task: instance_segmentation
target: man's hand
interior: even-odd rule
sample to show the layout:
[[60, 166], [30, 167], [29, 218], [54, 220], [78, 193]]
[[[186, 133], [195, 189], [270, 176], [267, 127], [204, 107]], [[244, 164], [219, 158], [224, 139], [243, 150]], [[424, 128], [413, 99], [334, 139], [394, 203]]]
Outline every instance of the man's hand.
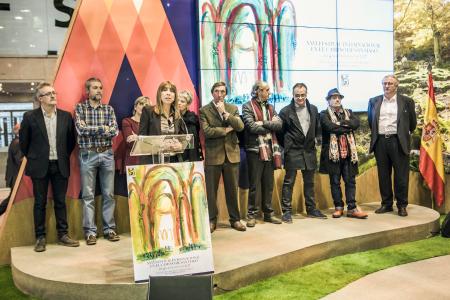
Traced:
[[281, 118], [276, 115], [273, 116], [271, 121], [276, 122], [282, 121], [281, 120]]
[[226, 113], [225, 108], [224, 102], [222, 101], [221, 101], [217, 103], [216, 106], [218, 110], [218, 112], [222, 115], [224, 113]]
[[255, 124], [259, 126], [263, 126], [263, 121], [256, 121]]
[[225, 130], [226, 134], [227, 134], [232, 131], [235, 130], [230, 126], [226, 127]]

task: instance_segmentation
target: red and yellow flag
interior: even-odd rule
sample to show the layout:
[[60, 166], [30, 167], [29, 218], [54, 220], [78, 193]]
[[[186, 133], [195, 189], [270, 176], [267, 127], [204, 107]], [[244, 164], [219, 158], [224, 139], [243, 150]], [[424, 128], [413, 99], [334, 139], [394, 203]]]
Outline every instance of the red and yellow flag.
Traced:
[[445, 178], [442, 151], [442, 141], [440, 133], [435, 99], [433, 82], [431, 70], [429, 70], [428, 79], [428, 99], [426, 105], [422, 134], [420, 152], [420, 158], [419, 169], [424, 179], [434, 196], [437, 205], [441, 206], [444, 201]]

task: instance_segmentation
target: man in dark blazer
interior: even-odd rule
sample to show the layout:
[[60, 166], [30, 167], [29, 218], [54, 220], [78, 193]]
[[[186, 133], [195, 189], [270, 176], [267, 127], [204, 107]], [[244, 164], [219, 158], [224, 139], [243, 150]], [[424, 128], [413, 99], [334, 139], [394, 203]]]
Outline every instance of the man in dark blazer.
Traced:
[[33, 185], [33, 191], [35, 200], [34, 207], [34, 218], [36, 242], [34, 250], [38, 252], [46, 251], [46, 233], [45, 226], [48, 183], [51, 182], [53, 193], [54, 206], [58, 236], [58, 243], [65, 246], [75, 247], [79, 246], [79, 242], [70, 238], [68, 234], [68, 228], [65, 199], [70, 171], [70, 155], [74, 147], [75, 142], [73, 121], [70, 113], [56, 108], [57, 101], [55, 90], [51, 84], [45, 82], [38, 85], [35, 94], [35, 99], [40, 103], [40, 107], [24, 114], [20, 130], [19, 138], [21, 151], [27, 159], [25, 174], [31, 177]]
[[[410, 98], [397, 93], [399, 82], [397, 78], [393, 75], [388, 75], [384, 77], [382, 82], [384, 94], [370, 99], [368, 107], [368, 120], [371, 131], [371, 135], [370, 152], [374, 152], [377, 163], [380, 194], [382, 199], [381, 206], [374, 213], [384, 213], [393, 211], [393, 201], [394, 193], [397, 201], [398, 216], [407, 216], [409, 172], [409, 163], [410, 143], [411, 133], [415, 130], [417, 123], [414, 101]], [[392, 189], [391, 174], [394, 169], [394, 191]]]
[[297, 170], [301, 170], [304, 184], [304, 194], [307, 213], [307, 217], [320, 218], [327, 218], [316, 207], [314, 195], [314, 174], [317, 166], [316, 149], [315, 145], [316, 137], [320, 136], [320, 119], [317, 107], [311, 104], [307, 98], [307, 86], [303, 83], [296, 83], [293, 88], [293, 97], [292, 102], [281, 110], [279, 116], [283, 122], [282, 130], [278, 134], [278, 140], [284, 148], [284, 167], [286, 172], [282, 189], [282, 221], [286, 223], [292, 223], [292, 192], [295, 181]]
[[217, 82], [212, 86], [211, 91], [213, 98], [211, 102], [200, 109], [200, 123], [204, 132], [205, 140], [205, 175], [210, 223], [210, 231], [213, 232], [216, 228], [218, 211], [216, 202], [218, 185], [221, 175], [223, 176], [226, 201], [230, 220], [231, 227], [239, 231], [245, 231], [246, 227], [240, 222], [240, 217], [238, 205], [238, 176], [240, 157], [240, 151], [238, 138], [236, 132], [241, 132], [244, 128], [244, 124], [240, 118], [238, 110], [235, 105], [224, 103], [224, 99], [227, 93], [226, 83], [222, 82]]

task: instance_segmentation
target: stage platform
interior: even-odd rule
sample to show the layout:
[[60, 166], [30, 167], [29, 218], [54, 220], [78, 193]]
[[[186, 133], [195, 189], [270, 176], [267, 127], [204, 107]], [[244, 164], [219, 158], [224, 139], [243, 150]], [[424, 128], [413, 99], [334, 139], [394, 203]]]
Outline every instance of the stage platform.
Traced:
[[[228, 224], [220, 224], [212, 236], [215, 271], [214, 276], [215, 292], [236, 289], [262, 279], [328, 258], [344, 254], [358, 252], [425, 238], [439, 229], [439, 214], [434, 210], [420, 206], [412, 205], [408, 206], [409, 216], [405, 218], [399, 217], [396, 212], [379, 215], [373, 213], [380, 203], [371, 203], [360, 206], [369, 213], [369, 219], [363, 220], [346, 218], [332, 219], [330, 210], [326, 213], [330, 216], [328, 220], [306, 218], [302, 215], [294, 216], [293, 224], [274, 225], [260, 222], [253, 228], [248, 228], [246, 232], [238, 232], [230, 228]], [[33, 252], [33, 246], [11, 248], [11, 264], [14, 281], [17, 287], [24, 292], [42, 299], [145, 299], [147, 292], [147, 284], [134, 284], [131, 249], [131, 240], [129, 235], [123, 235], [119, 242], [113, 243], [100, 238], [96, 246], [87, 246], [83, 240], [80, 247], [72, 248], [51, 244], [47, 245], [47, 251], [40, 253]]]

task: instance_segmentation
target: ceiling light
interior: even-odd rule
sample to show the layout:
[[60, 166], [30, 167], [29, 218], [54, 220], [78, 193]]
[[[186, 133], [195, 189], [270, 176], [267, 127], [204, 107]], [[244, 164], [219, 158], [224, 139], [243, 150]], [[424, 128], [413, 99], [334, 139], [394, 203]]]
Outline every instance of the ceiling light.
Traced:
[[4, 29], [4, 26], [0, 26], [0, 29]]
[[17, 20], [23, 20], [23, 17], [21, 16], [15, 16], [14, 19]]
[[21, 10], [20, 11], [20, 12], [24, 13], [28, 13], [31, 11], [28, 9], [23, 9]]

